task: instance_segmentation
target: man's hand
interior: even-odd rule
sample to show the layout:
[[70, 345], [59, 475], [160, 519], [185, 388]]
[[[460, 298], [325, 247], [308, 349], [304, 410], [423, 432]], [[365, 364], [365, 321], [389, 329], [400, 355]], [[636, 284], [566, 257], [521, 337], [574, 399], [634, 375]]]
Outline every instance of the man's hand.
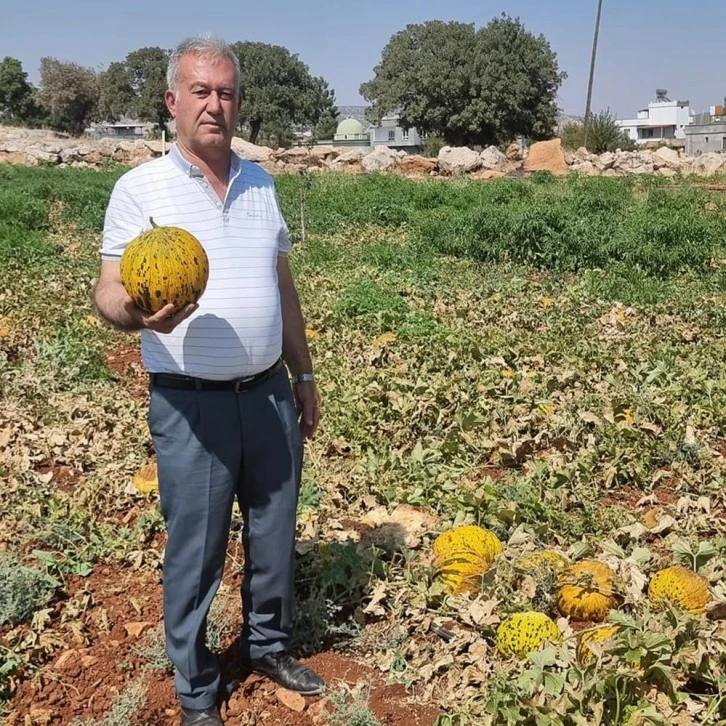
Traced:
[[168, 304], [153, 314], [149, 314], [137, 307], [134, 301], [130, 296], [126, 296], [122, 303], [125, 312], [136, 321], [141, 328], [147, 328], [156, 332], [164, 334], [171, 333], [178, 324], [188, 317], [198, 308], [197, 304], [192, 303], [177, 311], [173, 304]]
[[300, 428], [303, 439], [312, 438], [319, 424], [320, 418], [320, 397], [316, 386], [314, 382], [302, 382], [294, 385], [295, 401], [297, 410], [300, 420]]
[[147, 313], [137, 306], [124, 287], [121, 279], [119, 262], [104, 260], [101, 266], [100, 277], [94, 292], [94, 304], [98, 313], [107, 323], [121, 330], [134, 331], [146, 328], [162, 334], [171, 333], [177, 325], [199, 308], [197, 303], [190, 304], [177, 311], [172, 303], [153, 314]]

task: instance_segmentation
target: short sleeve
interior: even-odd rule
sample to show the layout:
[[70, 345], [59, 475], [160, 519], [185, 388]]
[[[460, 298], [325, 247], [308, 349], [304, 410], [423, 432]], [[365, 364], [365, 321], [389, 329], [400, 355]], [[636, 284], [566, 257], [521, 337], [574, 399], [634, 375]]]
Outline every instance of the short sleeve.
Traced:
[[273, 186], [273, 200], [276, 209], [280, 227], [278, 234], [278, 256], [288, 256], [291, 249], [291, 243], [288, 226], [287, 225], [282, 212], [277, 191]]
[[122, 178], [117, 181], [112, 191], [106, 211], [101, 246], [101, 258], [104, 260], [119, 261], [128, 243], [145, 229], [145, 218], [139, 201], [128, 189]]
[[288, 256], [291, 248], [291, 243], [289, 235], [289, 230], [281, 214], [280, 219], [281, 224], [280, 231], [278, 235], [278, 255], [283, 256]]

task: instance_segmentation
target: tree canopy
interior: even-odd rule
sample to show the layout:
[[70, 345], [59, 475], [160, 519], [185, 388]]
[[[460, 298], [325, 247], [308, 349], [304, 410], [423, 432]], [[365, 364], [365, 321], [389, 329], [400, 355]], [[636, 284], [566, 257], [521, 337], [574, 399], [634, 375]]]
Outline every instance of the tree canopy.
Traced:
[[27, 81], [27, 73], [23, 70], [21, 62], [17, 59], [7, 56], [0, 63], [0, 119], [7, 122], [24, 122], [38, 117], [40, 112], [35, 100], [36, 89]]
[[99, 95], [98, 76], [93, 69], [85, 68], [75, 63], [61, 61], [54, 58], [43, 57], [40, 64], [41, 86], [38, 95], [39, 102], [49, 112], [49, 123], [51, 127], [77, 134], [82, 133], [89, 122], [97, 118]]
[[418, 128], [423, 133], [441, 136], [452, 145], [485, 145], [507, 142], [521, 135], [534, 140], [550, 137], [553, 133], [557, 114], [556, 95], [566, 75], [559, 70], [556, 56], [545, 37], [531, 34], [519, 20], [503, 15], [477, 31], [473, 24], [437, 21], [409, 25], [394, 35], [383, 50], [380, 63], [374, 68], [374, 78], [360, 86], [360, 94], [372, 104], [372, 120], [377, 121], [387, 114], [398, 112], [401, 127]]
[[324, 115], [337, 113], [334, 103], [334, 94], [323, 77], [311, 76], [308, 66], [284, 47], [256, 42], [236, 42], [231, 45], [240, 62], [243, 103], [240, 113], [240, 123], [249, 128], [251, 142], [255, 144], [261, 131], [267, 126], [267, 131], [274, 135], [292, 131], [295, 126], [301, 124], [315, 126]]

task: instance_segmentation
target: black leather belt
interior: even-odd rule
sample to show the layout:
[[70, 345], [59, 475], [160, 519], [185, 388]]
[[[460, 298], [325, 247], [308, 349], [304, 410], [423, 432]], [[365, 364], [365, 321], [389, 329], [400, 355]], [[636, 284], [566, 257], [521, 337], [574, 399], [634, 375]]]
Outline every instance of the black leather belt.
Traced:
[[256, 387], [282, 369], [284, 364], [280, 357], [274, 365], [258, 374], [244, 378], [229, 380], [213, 380], [177, 374], [159, 373], [150, 373], [150, 379], [151, 385], [161, 387], [191, 390], [216, 391], [233, 391], [238, 393], [247, 391]]

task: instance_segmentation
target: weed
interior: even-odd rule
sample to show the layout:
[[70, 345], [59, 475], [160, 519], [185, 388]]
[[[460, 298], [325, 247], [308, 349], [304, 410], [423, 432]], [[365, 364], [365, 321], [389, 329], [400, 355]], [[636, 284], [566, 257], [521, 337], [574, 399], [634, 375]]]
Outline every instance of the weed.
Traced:
[[41, 570], [23, 565], [13, 556], [3, 553], [0, 557], [0, 625], [7, 623], [14, 624], [22, 622], [30, 618], [34, 612], [48, 604], [61, 583]]
[[328, 726], [381, 726], [381, 722], [376, 717], [369, 707], [369, 687], [361, 683], [351, 686], [343, 682], [340, 687], [329, 695], [326, 699], [333, 709], [328, 715]]

